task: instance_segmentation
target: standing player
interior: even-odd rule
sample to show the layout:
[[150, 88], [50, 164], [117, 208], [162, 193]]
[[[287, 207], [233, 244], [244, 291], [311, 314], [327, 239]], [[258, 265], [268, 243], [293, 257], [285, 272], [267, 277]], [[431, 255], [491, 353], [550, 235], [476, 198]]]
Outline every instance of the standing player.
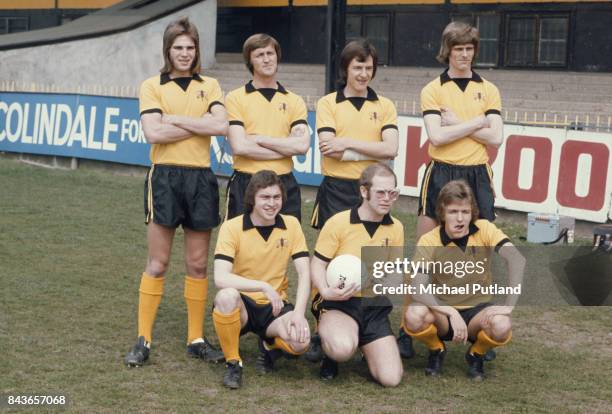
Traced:
[[138, 314], [138, 341], [124, 359], [127, 366], [141, 366], [148, 359], [154, 322], [163, 291], [164, 275], [167, 269], [176, 228], [181, 224], [184, 230], [185, 260], [186, 272], [184, 293], [188, 315], [187, 355], [217, 362], [223, 359], [223, 354], [209, 344], [203, 333], [204, 317], [208, 286], [207, 271], [208, 252], [211, 229], [220, 224], [217, 180], [210, 168], [210, 135], [225, 135], [227, 128], [226, 112], [222, 103], [222, 94], [218, 83], [215, 79], [199, 75], [201, 68], [198, 30], [185, 18], [169, 24], [164, 33], [163, 40], [164, 65], [161, 74], [145, 80], [140, 88], [140, 106], [142, 127], [147, 140], [151, 145], [151, 165], [145, 184], [145, 213], [147, 226], [148, 258], [145, 270], [141, 278]]
[[359, 182], [360, 194], [362, 198], [361, 204], [335, 215], [327, 221], [320, 233], [311, 262], [311, 272], [313, 283], [318, 290], [322, 299], [319, 326], [322, 347], [326, 356], [322, 361], [320, 374], [322, 379], [332, 379], [338, 374], [337, 362], [349, 360], [359, 346], [366, 359], [370, 372], [374, 379], [384, 386], [397, 386], [401, 380], [403, 369], [397, 345], [390, 327], [388, 316], [393, 308], [388, 298], [372, 298], [353, 296], [356, 292], [356, 286], [352, 284], [342, 288], [326, 285], [326, 269], [328, 264], [334, 257], [345, 254], [361, 257], [361, 248], [367, 246], [402, 246], [404, 242], [403, 225], [389, 214], [392, 207], [399, 194], [395, 174], [385, 163], [377, 163], [367, 167], [361, 175]]
[[[245, 195], [246, 213], [224, 222], [220, 229], [215, 252], [215, 283], [220, 289], [215, 298], [214, 323], [227, 363], [227, 369], [223, 381], [224, 385], [230, 388], [239, 388], [242, 380], [242, 360], [239, 353], [239, 336], [247, 332], [255, 332], [260, 338], [260, 349], [262, 353], [258, 360], [258, 370], [268, 373], [273, 367], [274, 360], [284, 352], [293, 355], [298, 355], [305, 351], [310, 341], [310, 332], [304, 315], [310, 289], [309, 257], [304, 235], [299, 222], [295, 217], [280, 214], [286, 194], [281, 180], [273, 171], [263, 170], [253, 175], [247, 187]], [[295, 308], [287, 300], [287, 265], [291, 257], [299, 276]]]
[[377, 53], [373, 45], [365, 40], [357, 40], [348, 43], [341, 53], [340, 60], [341, 79], [344, 84], [338, 91], [325, 96], [317, 102], [316, 124], [322, 158], [322, 171], [324, 178], [318, 190], [311, 223], [314, 228], [321, 229], [327, 220], [336, 213], [357, 206], [360, 202], [359, 177], [365, 168], [379, 160], [392, 160], [397, 156], [398, 144], [397, 113], [394, 104], [388, 99], [378, 95], [368, 86], [376, 74], [377, 62]]
[[232, 91], [225, 97], [229, 120], [228, 138], [232, 149], [234, 172], [228, 183], [227, 196], [228, 200], [226, 218], [232, 218], [244, 212], [244, 198], [245, 190], [252, 175], [260, 170], [271, 170], [278, 174], [287, 192], [287, 201], [283, 205], [282, 213], [292, 215], [301, 220], [301, 200], [300, 189], [292, 172], [293, 162], [291, 156], [305, 154], [310, 147], [310, 136], [307, 120], [307, 112], [305, 104], [301, 97], [285, 89], [277, 80], [278, 63], [281, 56], [280, 45], [274, 38], [266, 34], [256, 34], [249, 37], [243, 45], [243, 55], [246, 65], [253, 77], [245, 86]]
[[488, 145], [498, 147], [503, 142], [503, 122], [501, 116], [501, 101], [498, 89], [471, 69], [478, 50], [479, 36], [477, 29], [463, 22], [452, 22], [443, 30], [441, 47], [437, 59], [442, 63], [448, 64], [448, 69], [424, 87], [421, 93], [421, 103], [426, 131], [430, 141], [428, 151], [432, 160], [427, 167], [422, 181], [417, 224], [417, 238], [437, 226], [435, 203], [439, 192], [446, 183], [454, 179], [464, 179], [474, 192], [481, 217], [490, 221], [494, 221], [494, 193], [492, 185], [492, 172], [488, 163], [489, 159], [486, 148]]
[[[377, 65], [377, 53], [373, 45], [365, 40], [356, 40], [348, 43], [341, 53], [340, 60], [341, 79], [343, 84], [338, 91], [327, 95], [317, 102], [316, 125], [322, 157], [322, 170], [324, 177], [319, 187], [310, 224], [317, 229], [321, 229], [327, 220], [338, 212], [357, 206], [360, 202], [359, 177], [365, 168], [379, 160], [392, 160], [397, 156], [398, 146], [397, 113], [394, 104], [388, 99], [378, 95], [369, 85], [376, 73]], [[313, 335], [311, 348], [306, 355], [309, 360], [315, 361], [321, 358], [320, 346], [318, 335]], [[313, 300], [313, 312], [317, 318], [316, 304], [320, 298], [317, 294]]]
[[[438, 223], [436, 217], [436, 200], [441, 188], [449, 181], [455, 179], [464, 179], [475, 194], [481, 217], [490, 221], [495, 220], [494, 205], [494, 192], [492, 184], [492, 171], [488, 163], [487, 146], [499, 147], [503, 140], [503, 122], [501, 116], [501, 101], [498, 88], [471, 69], [478, 51], [479, 34], [477, 29], [463, 22], [451, 22], [443, 31], [441, 45], [437, 60], [441, 63], [448, 65], [448, 69], [424, 87], [421, 93], [421, 106], [429, 142], [428, 152], [431, 160], [425, 171], [421, 186], [417, 223], [417, 240], [424, 234], [434, 228]], [[401, 329], [399, 339], [400, 344], [407, 340]], [[491, 353], [489, 359], [495, 356]]]
[[[489, 286], [492, 282], [492, 276], [488, 266], [481, 263], [490, 263], [490, 252], [493, 248], [507, 262], [510, 285], [517, 286], [522, 278], [525, 260], [503, 232], [488, 220], [478, 219], [479, 213], [474, 195], [464, 180], [448, 182], [440, 191], [437, 201], [438, 218], [442, 224], [422, 236], [418, 242], [414, 260], [434, 263], [428, 275], [417, 275], [435, 286], [452, 289], [467, 287], [467, 291], [461, 294], [447, 293], [427, 297], [417, 294], [405, 312], [403, 323], [408, 334], [424, 343], [430, 351], [428, 363], [424, 373], [428, 375], [440, 375], [447, 348], [443, 341], [472, 342], [465, 357], [469, 367], [468, 374], [470, 378], [481, 381], [484, 377], [483, 363], [485, 354], [493, 348], [507, 344], [511, 338], [511, 315], [518, 296], [507, 296], [505, 306], [498, 306], [491, 303], [492, 295], [476, 291], [474, 285]], [[470, 263], [476, 268], [480, 262], [482, 271], [469, 274], [448, 273], [436, 268], [436, 263], [449, 263], [463, 262], [463, 269], [468, 269]]]

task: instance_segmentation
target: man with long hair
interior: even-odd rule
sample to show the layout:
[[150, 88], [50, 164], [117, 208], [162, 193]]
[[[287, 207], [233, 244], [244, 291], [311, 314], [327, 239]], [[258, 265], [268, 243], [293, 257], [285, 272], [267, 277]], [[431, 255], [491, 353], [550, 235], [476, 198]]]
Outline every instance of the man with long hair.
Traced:
[[[493, 295], [484, 289], [492, 285], [491, 261], [491, 250], [495, 250], [507, 263], [509, 285], [513, 287], [520, 286], [525, 264], [524, 258], [504, 233], [488, 220], [479, 218], [479, 211], [475, 197], [469, 185], [464, 180], [453, 180], [443, 186], [438, 196], [436, 206], [437, 217], [441, 224], [425, 234], [419, 239], [414, 257], [416, 261], [429, 264], [415, 278], [416, 293], [404, 313], [403, 328], [409, 335], [425, 344], [429, 350], [428, 364], [425, 369], [425, 374], [435, 376], [441, 374], [443, 361], [447, 353], [444, 341], [464, 343], [472, 342], [465, 355], [469, 377], [475, 380], [482, 380], [484, 376], [483, 364], [486, 353], [496, 347], [506, 345], [511, 339], [511, 314], [518, 299], [517, 294], [507, 295], [503, 306], [492, 303]], [[425, 285], [441, 287], [443, 292], [433, 294], [420, 287]], [[466, 269], [471, 269], [466, 276]]]
[[140, 90], [140, 112], [144, 136], [151, 145], [150, 159], [152, 164], [145, 181], [145, 221], [147, 225], [148, 260], [140, 281], [138, 316], [138, 340], [125, 358], [127, 366], [141, 366], [148, 360], [154, 323], [163, 292], [164, 278], [170, 259], [176, 228], [182, 225], [184, 232], [185, 262], [186, 271], [184, 291], [188, 317], [187, 355], [218, 363], [224, 355], [212, 347], [204, 335], [204, 318], [208, 289], [207, 266], [211, 230], [220, 223], [218, 187], [216, 178], [210, 168], [210, 135], [226, 135], [227, 122], [221, 89], [215, 79], [201, 75], [199, 37], [197, 29], [186, 17], [168, 24], [163, 37], [164, 66], [160, 74], [143, 81]]
[[[421, 92], [421, 107], [429, 142], [428, 153], [431, 158], [423, 177], [420, 193], [417, 222], [417, 240], [423, 235], [439, 224], [436, 215], [436, 199], [442, 187], [452, 179], [464, 179], [473, 190], [480, 213], [480, 217], [491, 221], [495, 220], [494, 205], [493, 173], [488, 163], [487, 146], [499, 147], [503, 139], [503, 121], [501, 115], [501, 100], [498, 88], [473, 70], [479, 47], [479, 34], [476, 28], [464, 22], [455, 21], [448, 24], [443, 31], [440, 49], [436, 58], [440, 63], [447, 65], [447, 69], [423, 88]], [[400, 344], [408, 342], [402, 329], [399, 338]], [[488, 359], [494, 358], [494, 353], [489, 353]]]

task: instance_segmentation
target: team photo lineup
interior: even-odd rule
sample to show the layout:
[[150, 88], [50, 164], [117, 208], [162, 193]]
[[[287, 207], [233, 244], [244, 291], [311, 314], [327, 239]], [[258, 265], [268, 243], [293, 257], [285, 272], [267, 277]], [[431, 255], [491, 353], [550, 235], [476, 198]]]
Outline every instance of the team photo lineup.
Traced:
[[[154, 328], [177, 228], [182, 227], [184, 248], [184, 298], [187, 309], [186, 355], [226, 366], [218, 381], [233, 390], [254, 379], [243, 377], [243, 355], [240, 350], [241, 336], [251, 332], [257, 336], [256, 370], [259, 374], [284, 376], [283, 370], [274, 370], [277, 360], [302, 358], [319, 365], [319, 378], [331, 382], [342, 373], [342, 364], [357, 355], [362, 358], [372, 380], [384, 387], [396, 387], [405, 379], [403, 361], [416, 357], [413, 345], [418, 341], [427, 348], [424, 376], [444, 376], [444, 362], [450, 342], [464, 345], [466, 381], [484, 381], [487, 363], [497, 358], [495, 349], [509, 344], [513, 336], [512, 314], [518, 298], [510, 295], [499, 304], [486, 291], [451, 297], [433, 294], [406, 295], [395, 311], [401, 313], [399, 326], [393, 326], [389, 317], [395, 306], [386, 296], [365, 294], [360, 280], [362, 248], [401, 247], [408, 241], [416, 246], [415, 259], [464, 260], [478, 247], [503, 259], [511, 286], [519, 286], [527, 261], [506, 234], [495, 225], [493, 177], [486, 146], [498, 148], [503, 142], [502, 100], [497, 87], [472, 69], [478, 54], [480, 37], [477, 28], [458, 20], [448, 24], [442, 32], [437, 60], [447, 68], [420, 91], [421, 109], [429, 142], [428, 153], [431, 158], [419, 188], [416, 234], [405, 234], [404, 225], [391, 211], [399, 196], [398, 181], [392, 166], [399, 147], [397, 110], [393, 102], [369, 87], [378, 67], [377, 50], [366, 38], [347, 42], [339, 56], [339, 88], [316, 102], [316, 128], [323, 180], [317, 190], [312, 217], [302, 217], [302, 192], [293, 172], [293, 156], [305, 155], [312, 145], [305, 100], [282, 85], [278, 70], [282, 55], [279, 41], [264, 33], [253, 34], [244, 41], [242, 56], [252, 80], [224, 95], [218, 81], [202, 72], [198, 28], [187, 17], [169, 23], [163, 34], [163, 68], [140, 85], [139, 107], [143, 133], [152, 150], [144, 190], [144, 207], [148, 253], [138, 292], [137, 338], [122, 361], [129, 367], [139, 367], [160, 356], [155, 354]], [[223, 200], [211, 163], [211, 136], [226, 137], [232, 152], [233, 171]], [[412, 282], [445, 284], [460, 289], [467, 281], [449, 274], [419, 272]], [[318, 232], [315, 245], [308, 247], [303, 229], [309, 225]], [[288, 282], [289, 258], [297, 274], [297, 281]], [[492, 283], [489, 272], [478, 281], [483, 287]], [[209, 301], [209, 276], [217, 292]], [[217, 245], [211, 245], [211, 233], [218, 228]], [[213, 326], [205, 326], [206, 315], [211, 311]], [[496, 365], [503, 377], [503, 360]]]

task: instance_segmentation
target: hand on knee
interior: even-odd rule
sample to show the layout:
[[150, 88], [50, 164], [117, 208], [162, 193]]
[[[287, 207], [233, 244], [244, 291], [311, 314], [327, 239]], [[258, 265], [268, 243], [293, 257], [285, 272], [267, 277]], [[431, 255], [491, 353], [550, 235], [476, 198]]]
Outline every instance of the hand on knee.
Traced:
[[287, 352], [294, 355], [300, 355], [304, 353], [309, 348], [310, 344], [309, 342], [304, 342], [304, 343], [296, 341], [292, 341], [289, 339], [285, 341], [285, 342], [290, 349], [291, 352]]

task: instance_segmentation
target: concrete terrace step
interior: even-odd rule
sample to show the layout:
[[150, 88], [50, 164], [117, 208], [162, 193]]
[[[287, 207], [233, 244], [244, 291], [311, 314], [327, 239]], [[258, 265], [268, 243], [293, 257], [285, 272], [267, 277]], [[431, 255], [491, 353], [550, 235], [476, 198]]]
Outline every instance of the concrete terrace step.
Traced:
[[[526, 113], [530, 116], [536, 113], [540, 119], [545, 112], [550, 120], [556, 115], [561, 120], [567, 116], [570, 120], [574, 120], [576, 115], [582, 118], [588, 116], [593, 119], [599, 116], [604, 121], [612, 116], [612, 78], [609, 74], [548, 71], [506, 70], [478, 69], [479, 74], [497, 85], [501, 92], [504, 111], [509, 117], [518, 116], [521, 121]], [[372, 85], [379, 93], [395, 102], [398, 107], [398, 112], [406, 114], [420, 114], [420, 89], [442, 72], [441, 68], [395, 67], [380, 67]], [[279, 79], [284, 86], [303, 97], [307, 101], [309, 108], [313, 109], [317, 99], [324, 95], [325, 69], [324, 65], [292, 64], [283, 63], [279, 69]], [[226, 92], [244, 85], [251, 77], [244, 65], [240, 54], [218, 54], [216, 64], [205, 73], [219, 79], [223, 88]]]
[[[308, 73], [292, 72], [287, 72], [285, 67], [285, 70], [278, 73], [279, 79], [282, 83], [288, 80], [297, 80], [315, 82], [324, 82], [324, 75]], [[216, 68], [207, 70], [203, 73], [215, 77], [222, 76], [229, 79], [233, 78], [238, 79], [247, 80], [251, 78], [250, 73], [244, 68], [237, 70], [221, 70]]]
[[[540, 81], [518, 81], [501, 79], [499, 80], [491, 80], [499, 89], [508, 89], [510, 88], [518, 90], [548, 92], [577, 92], [612, 95], [612, 85], [608, 85], [599, 83], [575, 82], [576, 83], [562, 82], [557, 83], [550, 81], [546, 82]], [[399, 77], [395, 78], [389, 75], [377, 76], [373, 81], [379, 84], [388, 84], [412, 86], [421, 88], [434, 78], [419, 78]]]
[[[496, 81], [503, 80], [539, 82], [548, 80], [553, 81], [564, 80], [568, 82], [597, 83], [612, 86], [612, 75], [605, 73], [595, 73], [539, 70], [517, 70], [497, 69], [477, 68], [476, 71], [485, 78]], [[442, 72], [444, 68], [404, 67], [399, 67], [379, 66], [377, 74], [379, 77], [384, 74], [389, 74], [396, 78], [399, 75], [417, 78], [426, 78], [428, 81]], [[222, 53], [224, 54], [216, 54], [217, 66], [229, 67], [228, 65], [244, 69], [244, 65], [240, 54]], [[283, 71], [283, 68], [291, 68], [292, 72], [299, 71], [304, 72], [325, 74], [325, 69], [324, 65], [316, 64], [302, 64], [282, 63], [280, 70]]]
[[[526, 70], [486, 69], [476, 69], [475, 70], [483, 77], [492, 81], [508, 80], [511, 81], [530, 82], [553, 81], [557, 83], [561, 81], [612, 85], [612, 75], [604, 73], [586, 73], [578, 72]], [[392, 67], [380, 67], [376, 75], [387, 74], [394, 76], [402, 75], [416, 78], [421, 78], [432, 79], [442, 73], [442, 68], [393, 67]]]
[[[530, 99], [557, 100], [587, 102], [604, 102], [612, 100], [612, 87], [608, 88], [606, 85], [592, 84], [545, 84], [541, 82], [515, 82], [504, 80], [495, 83], [502, 92], [504, 97], [524, 97]], [[395, 91], [404, 90], [410, 93], [421, 90], [428, 82], [420, 79], [402, 78], [396, 79], [387, 76], [383, 78], [378, 77], [373, 80], [373, 87], [380, 91], [389, 90]], [[318, 88], [324, 84], [324, 74], [310, 74], [279, 72], [279, 78], [284, 85], [293, 84], [308, 85]], [[230, 81], [235, 80], [240, 83], [246, 83], [250, 78], [248, 72], [243, 69], [239, 70], [229, 70], [211, 69], [205, 72], [211, 76]]]

